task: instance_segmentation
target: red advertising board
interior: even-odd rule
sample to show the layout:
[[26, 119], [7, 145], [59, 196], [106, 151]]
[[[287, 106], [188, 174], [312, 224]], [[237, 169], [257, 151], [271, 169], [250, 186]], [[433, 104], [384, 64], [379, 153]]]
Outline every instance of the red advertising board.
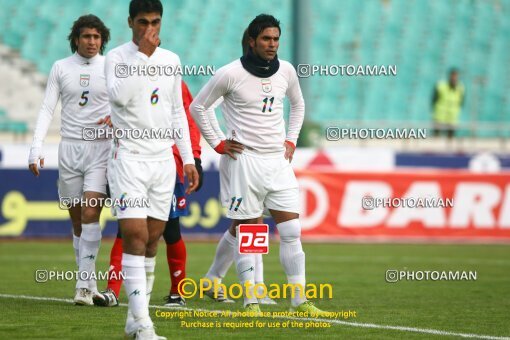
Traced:
[[[333, 171], [297, 171], [300, 186], [302, 207], [301, 212], [302, 234], [304, 239], [337, 240], [341, 239], [382, 241], [390, 239], [408, 241], [417, 240], [446, 241], [463, 240], [471, 242], [510, 242], [510, 174], [476, 174], [460, 171], [395, 172], [387, 173], [341, 173]], [[425, 197], [437, 199], [435, 207], [383, 206], [366, 209], [362, 205], [364, 197], [417, 199]]]

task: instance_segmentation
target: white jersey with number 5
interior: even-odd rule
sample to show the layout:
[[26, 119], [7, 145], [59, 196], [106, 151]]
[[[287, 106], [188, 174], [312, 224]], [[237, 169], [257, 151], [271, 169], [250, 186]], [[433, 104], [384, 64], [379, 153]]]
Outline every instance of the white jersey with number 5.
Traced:
[[66, 139], [83, 140], [83, 128], [101, 128], [97, 123], [100, 119], [110, 114], [110, 108], [104, 71], [105, 56], [98, 55], [89, 59], [81, 57], [77, 52], [71, 56], [55, 62], [49, 74], [44, 101], [40, 110], [34, 133], [32, 148], [41, 148], [51, 122], [59, 97], [62, 103], [61, 120], [61, 136]]
[[[219, 69], [216, 73], [195, 98], [191, 106], [191, 111], [205, 138], [212, 147], [216, 147], [221, 141], [221, 137], [214, 129], [207, 111], [220, 97], [224, 97], [222, 109], [227, 129], [227, 138], [236, 140], [244, 145], [250, 150], [264, 154], [271, 153], [283, 152], [285, 139], [296, 144], [304, 117], [304, 102], [296, 72], [292, 65], [286, 61], [280, 60], [279, 70], [269, 78], [262, 78], [254, 76], [244, 69], [239, 59]], [[289, 97], [291, 108], [287, 133], [285, 132], [284, 109], [284, 97]]]

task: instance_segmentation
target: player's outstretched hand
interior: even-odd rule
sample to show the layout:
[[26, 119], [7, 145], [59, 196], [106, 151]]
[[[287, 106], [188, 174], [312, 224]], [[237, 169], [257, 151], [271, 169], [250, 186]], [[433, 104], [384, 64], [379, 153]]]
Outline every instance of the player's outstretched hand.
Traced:
[[190, 164], [186, 164], [185, 166], [184, 164], [184, 172], [187, 178], [188, 182], [188, 187], [186, 190], [186, 194], [189, 194], [188, 195], [196, 190], [199, 184], [199, 176], [196, 168], [195, 165]]
[[[39, 171], [37, 161], [36, 162], [36, 163], [29, 164], [29, 170], [37, 177], [39, 177]], [[41, 158], [39, 159], [40, 163], [40, 167], [43, 168], [44, 168], [44, 158]]]
[[113, 126], [112, 124], [110, 115], [108, 115], [105, 117], [100, 119], [97, 123], [99, 125], [103, 124], [107, 125], [111, 128]]
[[236, 141], [232, 140], [223, 140], [219, 145], [215, 147], [215, 151], [221, 154], [226, 154], [228, 155], [235, 160], [237, 160], [235, 153], [239, 153], [240, 154], [242, 153], [244, 149], [244, 145]]
[[294, 143], [293, 143], [289, 141], [285, 141], [284, 145], [286, 149], [285, 152], [285, 159], [289, 159], [289, 163], [292, 162], [294, 152], [296, 147], [295, 147]]
[[44, 168], [44, 156], [42, 155], [41, 148], [39, 147], [31, 147], [29, 155], [29, 170], [37, 177], [39, 177], [39, 172], [38, 165], [40, 164], [40, 168]]
[[157, 47], [159, 46], [160, 42], [159, 36], [157, 30], [152, 27], [149, 27], [145, 32], [144, 36], [140, 39], [139, 44], [139, 50], [140, 52], [145, 54], [149, 57], [153, 54]]

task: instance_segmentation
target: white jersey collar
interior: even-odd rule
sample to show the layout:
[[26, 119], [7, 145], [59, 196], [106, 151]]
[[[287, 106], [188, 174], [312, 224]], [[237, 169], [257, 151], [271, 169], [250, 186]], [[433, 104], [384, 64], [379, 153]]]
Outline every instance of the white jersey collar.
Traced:
[[129, 48], [135, 51], [138, 51], [139, 47], [139, 46], [134, 43], [133, 40], [130, 40], [128, 44]]
[[[134, 40], [130, 40], [127, 44], [129, 49], [135, 52], [139, 51], [139, 46], [132, 41]], [[160, 49], [159, 45], [154, 52], [154, 53], [151, 57]]]
[[75, 52], [74, 55], [75, 58], [80, 65], [87, 64], [92, 64], [96, 62], [99, 58], [100, 54], [99, 53], [94, 56], [95, 57], [89, 58], [85, 58], [78, 54], [78, 52]]

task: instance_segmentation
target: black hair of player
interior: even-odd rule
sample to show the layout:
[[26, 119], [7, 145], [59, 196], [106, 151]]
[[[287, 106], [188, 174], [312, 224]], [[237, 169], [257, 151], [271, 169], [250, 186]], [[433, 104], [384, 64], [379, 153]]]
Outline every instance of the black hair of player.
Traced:
[[163, 8], [162, 3], [158, 0], [131, 0], [129, 8], [129, 15], [132, 20], [140, 13], [159, 13], [163, 17]]
[[260, 14], [252, 20], [248, 27], [248, 34], [252, 39], [256, 40], [260, 33], [264, 31], [266, 28], [270, 28], [274, 27], [278, 28], [280, 36], [281, 34], [280, 21], [271, 15], [265, 14]]
[[242, 43], [242, 51], [243, 55], [245, 55], [247, 54], [250, 47], [249, 44], [249, 40], [248, 29], [245, 29], [244, 34], [243, 32]]
[[100, 54], [103, 54], [105, 48], [110, 38], [110, 31], [101, 20], [96, 16], [92, 14], [80, 16], [72, 25], [71, 32], [68, 37], [70, 44], [71, 50], [73, 53], [76, 52], [78, 47], [75, 41], [77, 39], [80, 37], [81, 31], [84, 28], [95, 28], [101, 36], [101, 41]]

